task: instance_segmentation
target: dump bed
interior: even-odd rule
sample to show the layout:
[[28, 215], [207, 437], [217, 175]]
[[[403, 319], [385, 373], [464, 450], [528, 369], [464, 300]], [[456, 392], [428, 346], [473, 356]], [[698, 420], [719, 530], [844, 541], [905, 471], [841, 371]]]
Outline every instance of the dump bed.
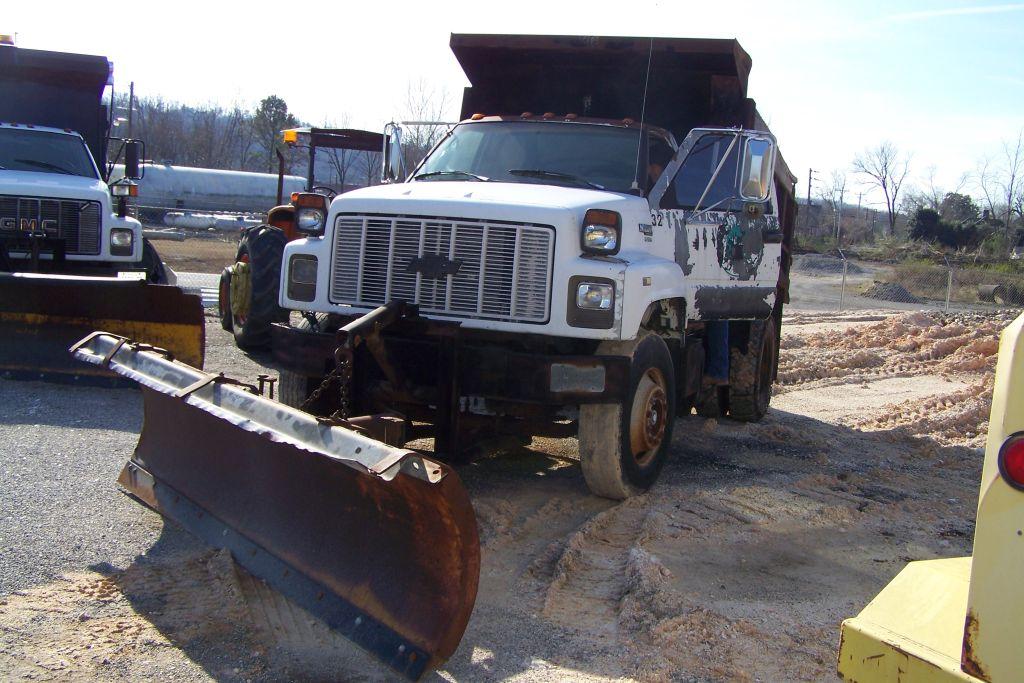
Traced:
[[105, 57], [99, 56], [26, 49], [10, 46], [0, 46], [0, 121], [70, 129], [82, 135], [98, 165], [102, 167], [105, 161], [106, 137], [108, 122], [107, 109], [102, 103], [102, 95], [111, 73], [110, 63]]
[[[768, 131], [752, 100], [746, 97], [752, 59], [735, 39], [453, 34], [449, 44], [471, 84], [464, 92], [461, 119], [475, 114], [572, 113], [582, 116], [615, 119], [628, 117], [670, 130], [680, 140], [695, 126], [737, 126]], [[791, 186], [795, 180], [780, 158], [781, 184]], [[647, 85], [646, 109], [644, 103], [645, 81]]]
[[639, 120], [643, 111], [644, 89], [649, 53], [651, 64], [645, 121], [672, 131], [680, 140], [691, 128], [702, 125], [741, 125], [751, 59], [736, 40], [558, 36], [482, 35], [452, 35], [451, 48], [473, 86], [464, 93], [463, 118], [474, 113], [507, 114], [528, 111], [535, 113], [551, 112], [612, 119], [628, 117]]

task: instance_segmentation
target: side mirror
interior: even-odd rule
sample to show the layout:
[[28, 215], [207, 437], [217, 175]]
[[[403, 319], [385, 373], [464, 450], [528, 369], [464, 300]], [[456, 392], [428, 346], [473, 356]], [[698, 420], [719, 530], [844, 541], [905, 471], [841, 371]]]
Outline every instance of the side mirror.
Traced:
[[764, 201], [768, 198], [773, 176], [774, 160], [774, 144], [769, 138], [751, 137], [746, 140], [744, 147], [743, 169], [741, 177], [740, 193], [743, 200]]
[[403, 170], [403, 159], [401, 143], [401, 129], [399, 125], [394, 123], [390, 123], [385, 126], [384, 137], [383, 162], [381, 182], [388, 183], [402, 180], [404, 175]]
[[129, 140], [125, 142], [125, 152], [124, 177], [133, 180], [138, 180], [142, 178], [140, 167], [140, 162], [142, 147], [141, 141], [135, 140]]

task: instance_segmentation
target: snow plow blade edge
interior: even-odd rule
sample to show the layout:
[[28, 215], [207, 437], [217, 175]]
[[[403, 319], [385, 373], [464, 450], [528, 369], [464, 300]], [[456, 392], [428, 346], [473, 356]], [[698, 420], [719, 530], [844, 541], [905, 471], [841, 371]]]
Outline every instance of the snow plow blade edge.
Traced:
[[319, 423], [313, 416], [255, 394], [246, 386], [220, 376], [207, 374], [114, 335], [95, 333], [75, 346], [77, 358], [109, 368], [143, 385], [144, 423], [139, 443], [118, 481], [129, 494], [217, 548], [227, 548], [240, 566], [400, 673], [413, 680], [443, 663], [457, 648], [472, 612], [479, 578], [480, 552], [475, 516], [467, 494], [454, 470], [411, 451], [395, 448], [348, 429]]
[[92, 383], [116, 383], [116, 375], [98, 366], [88, 366], [69, 357], [67, 350], [75, 342], [93, 330], [102, 329], [134, 339], [143, 339], [155, 346], [166, 349], [188, 364], [201, 368], [204, 360], [205, 326], [202, 303], [198, 296], [187, 294], [177, 287], [103, 277], [25, 274], [0, 274], [0, 374], [17, 379], [37, 379], [58, 380], [83, 379]]

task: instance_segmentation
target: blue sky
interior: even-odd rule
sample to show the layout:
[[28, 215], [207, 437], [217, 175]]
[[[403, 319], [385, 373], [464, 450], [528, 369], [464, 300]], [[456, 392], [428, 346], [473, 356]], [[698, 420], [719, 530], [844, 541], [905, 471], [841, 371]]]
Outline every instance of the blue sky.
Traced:
[[[140, 93], [189, 102], [251, 105], [270, 92], [283, 96], [299, 117], [314, 122], [333, 122], [374, 129], [404, 114], [407, 84], [420, 80], [450, 91], [450, 117], [457, 116], [461, 88], [467, 84], [447, 45], [450, 32], [736, 37], [754, 59], [749, 89], [777, 136], [787, 160], [800, 179], [799, 192], [803, 197], [808, 166], [819, 170], [825, 178], [833, 168], [845, 169], [856, 153], [887, 138], [913, 156], [911, 182], [921, 182], [933, 165], [940, 184], [950, 188], [984, 156], [999, 156], [1002, 141], [1014, 138], [1024, 126], [1024, 3], [958, 2], [697, 2], [654, 0], [576, 3], [527, 0], [502, 3], [385, 3], [307, 2], [291, 5], [180, 0], [111, 6], [111, 12], [95, 12], [95, 5], [79, 2], [22, 3], [5, 9], [0, 32], [17, 32], [20, 46], [104, 54], [113, 59], [119, 88], [134, 80]], [[276, 39], [264, 38], [272, 27]]]

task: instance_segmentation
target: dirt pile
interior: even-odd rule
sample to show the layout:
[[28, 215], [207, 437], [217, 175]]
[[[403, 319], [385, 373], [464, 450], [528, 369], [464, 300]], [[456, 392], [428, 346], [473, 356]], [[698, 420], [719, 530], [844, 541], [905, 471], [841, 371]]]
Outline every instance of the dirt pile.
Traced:
[[889, 282], [879, 282], [877, 281], [872, 284], [860, 292], [860, 296], [879, 300], [913, 304], [922, 303], [922, 300], [915, 296], [901, 284]]
[[932, 395], [894, 404], [891, 399], [878, 404], [872, 414], [853, 421], [856, 426], [872, 429], [900, 429], [911, 434], [928, 434], [940, 442], [979, 445], [986, 428], [999, 335], [1013, 315], [945, 314], [916, 312], [893, 316], [873, 324], [805, 335], [787, 334], [782, 341], [777, 393], [782, 394], [796, 387], [858, 385], [871, 381], [928, 375], [946, 381], [949, 386], [936, 385]]

